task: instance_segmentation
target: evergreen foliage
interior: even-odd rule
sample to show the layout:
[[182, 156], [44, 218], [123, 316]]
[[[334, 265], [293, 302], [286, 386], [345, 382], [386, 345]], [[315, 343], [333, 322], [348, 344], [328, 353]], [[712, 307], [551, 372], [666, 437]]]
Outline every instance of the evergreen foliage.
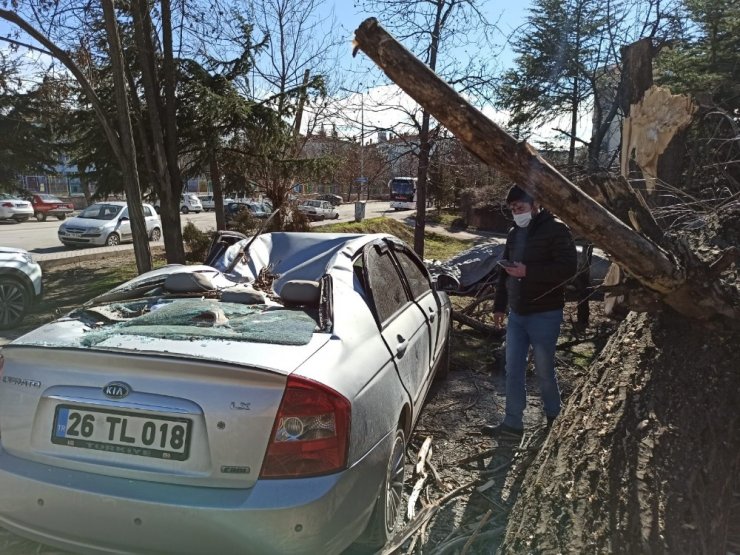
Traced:
[[709, 96], [715, 104], [736, 117], [740, 117], [740, 4], [735, 0], [684, 0], [685, 16], [688, 22], [684, 37], [662, 52], [658, 60], [657, 76], [660, 83], [667, 85], [675, 92], [689, 93], [700, 98]]

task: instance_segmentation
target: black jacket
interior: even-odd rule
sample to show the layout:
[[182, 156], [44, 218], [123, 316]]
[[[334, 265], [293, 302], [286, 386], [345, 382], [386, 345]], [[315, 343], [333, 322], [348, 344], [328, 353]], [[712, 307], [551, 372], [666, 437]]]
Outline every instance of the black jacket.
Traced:
[[[577, 257], [575, 245], [571, 234], [567, 226], [547, 211], [542, 210], [530, 221], [523, 259], [514, 261], [523, 263], [526, 267], [526, 276], [521, 279], [520, 305], [515, 312], [522, 314], [528, 314], [558, 309], [564, 307], [564, 294], [565, 284], [577, 273]], [[494, 312], [505, 312], [508, 304], [508, 294], [506, 286], [508, 274], [500, 268], [494, 299]], [[509, 232], [503, 257], [508, 259], [514, 236], [519, 228], [515, 225]]]

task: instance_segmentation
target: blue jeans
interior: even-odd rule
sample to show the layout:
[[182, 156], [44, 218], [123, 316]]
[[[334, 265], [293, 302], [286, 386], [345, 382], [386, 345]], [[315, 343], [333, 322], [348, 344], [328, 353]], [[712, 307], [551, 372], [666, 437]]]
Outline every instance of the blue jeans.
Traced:
[[529, 346], [532, 346], [536, 374], [537, 374], [546, 417], [557, 418], [561, 408], [560, 392], [555, 372], [555, 352], [564, 310], [558, 309], [550, 311], [523, 315], [511, 311], [508, 317], [506, 336], [506, 413], [504, 425], [523, 430], [523, 412], [526, 405], [526, 374]]

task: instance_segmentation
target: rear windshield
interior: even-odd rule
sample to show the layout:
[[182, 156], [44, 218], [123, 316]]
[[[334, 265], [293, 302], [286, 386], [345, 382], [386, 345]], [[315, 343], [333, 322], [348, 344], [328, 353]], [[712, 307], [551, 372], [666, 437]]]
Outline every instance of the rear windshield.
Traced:
[[46, 194], [40, 194], [39, 197], [40, 198], [45, 201], [50, 202], [55, 202], [60, 203], [62, 202], [59, 198], [52, 195]]
[[84, 346], [94, 346], [114, 336], [126, 335], [175, 340], [217, 339], [286, 345], [304, 345], [309, 343], [317, 326], [317, 320], [306, 311], [286, 309], [282, 307], [259, 304], [250, 305], [202, 299], [178, 299], [152, 302], [143, 300], [105, 305], [91, 310], [116, 323], [86, 333], [82, 340]]

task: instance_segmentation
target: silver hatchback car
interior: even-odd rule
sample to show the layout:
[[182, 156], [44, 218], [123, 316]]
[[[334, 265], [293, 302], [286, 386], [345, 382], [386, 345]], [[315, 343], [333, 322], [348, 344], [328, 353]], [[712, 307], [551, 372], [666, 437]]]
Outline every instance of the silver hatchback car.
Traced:
[[[114, 246], [133, 239], [126, 202], [118, 201], [96, 203], [86, 208], [77, 216], [68, 220], [58, 228], [58, 239], [66, 246]], [[161, 237], [162, 224], [158, 215], [150, 204], [144, 204], [143, 208], [147, 233], [151, 241], [158, 241]]]
[[393, 236], [307, 233], [272, 233], [241, 241], [236, 233], [222, 232], [203, 266], [168, 266], [143, 275], [95, 299], [70, 314], [14, 341], [3, 350], [4, 366], [0, 392], [0, 524], [18, 534], [67, 549], [88, 553], [259, 554], [336, 554], [357, 541], [374, 549], [383, 545], [397, 527], [404, 479], [404, 449], [435, 374], [447, 372], [451, 312], [449, 298], [437, 287], [414, 252]]

